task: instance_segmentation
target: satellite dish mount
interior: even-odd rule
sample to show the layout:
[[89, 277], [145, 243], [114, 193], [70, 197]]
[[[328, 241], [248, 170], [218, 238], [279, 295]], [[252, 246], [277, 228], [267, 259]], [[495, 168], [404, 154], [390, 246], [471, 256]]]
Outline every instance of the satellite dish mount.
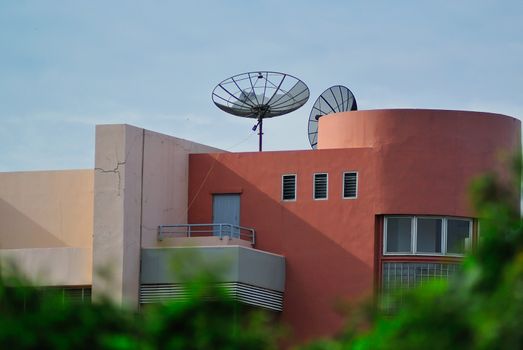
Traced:
[[263, 131], [262, 132], [263, 126], [263, 117], [260, 116], [262, 115], [259, 115], [257, 120], [257, 124], [254, 125], [252, 129], [254, 131], [256, 131], [258, 128], [259, 142], [259, 151], [262, 151], [262, 147]]

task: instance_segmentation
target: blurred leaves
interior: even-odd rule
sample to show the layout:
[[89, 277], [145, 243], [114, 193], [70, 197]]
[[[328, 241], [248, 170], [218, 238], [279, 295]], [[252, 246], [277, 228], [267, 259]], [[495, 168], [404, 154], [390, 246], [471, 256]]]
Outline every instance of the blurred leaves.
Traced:
[[81, 304], [64, 301], [59, 293], [33, 287], [27, 287], [29, 283], [17, 277], [0, 278], [0, 349], [113, 349], [117, 350], [132, 349], [182, 349], [186, 350], [223, 349], [276, 349], [277, 330], [265, 313], [249, 309], [230, 298], [225, 290], [214, 283], [213, 274], [209, 267], [185, 282], [187, 296], [184, 300], [162, 304], [148, 305], [138, 312], [115, 306], [105, 298], [92, 304], [88, 303]]

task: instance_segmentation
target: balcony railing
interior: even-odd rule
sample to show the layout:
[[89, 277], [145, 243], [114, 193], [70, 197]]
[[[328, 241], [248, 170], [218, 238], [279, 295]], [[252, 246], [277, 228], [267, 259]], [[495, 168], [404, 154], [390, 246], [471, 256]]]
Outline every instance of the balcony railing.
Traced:
[[158, 226], [158, 240], [160, 241], [165, 238], [188, 237], [202, 237], [215, 236], [221, 238], [226, 237], [240, 239], [250, 241], [253, 246], [255, 243], [255, 229], [224, 223], [218, 224], [188, 224], [166, 225], [162, 225]]

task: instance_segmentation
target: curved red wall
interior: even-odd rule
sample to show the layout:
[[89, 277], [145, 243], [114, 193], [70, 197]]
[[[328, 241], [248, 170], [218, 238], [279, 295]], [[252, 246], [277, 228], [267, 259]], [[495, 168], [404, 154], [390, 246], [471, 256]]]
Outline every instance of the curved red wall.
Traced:
[[[420, 214], [472, 216], [467, 200], [468, 186], [472, 177], [497, 166], [497, 153], [520, 148], [520, 122], [514, 118], [485, 113], [419, 110], [380, 110], [342, 113], [325, 116], [320, 119], [319, 150], [271, 152], [194, 154], [189, 157], [189, 223], [207, 223], [212, 221], [212, 193], [241, 193], [241, 225], [256, 228], [258, 249], [284, 255], [286, 259], [286, 288], [282, 320], [290, 325], [297, 340], [330, 334], [338, 330], [342, 324], [342, 318], [334, 309], [339, 300], [356, 300], [372, 292], [377, 248], [375, 244], [376, 216], [383, 214]], [[342, 175], [344, 171], [359, 171], [358, 199], [342, 199]], [[297, 174], [297, 200], [293, 202], [281, 202], [281, 175], [289, 173]], [[313, 175], [317, 172], [327, 172], [329, 176], [329, 200], [313, 200]]]
[[471, 216], [466, 191], [472, 178], [477, 175], [503, 166], [501, 160], [513, 155], [515, 151], [521, 149], [521, 122], [514, 118], [498, 114], [463, 111], [408, 109], [393, 109], [391, 110], [374, 110], [338, 113], [322, 117], [319, 122], [318, 149], [371, 147], [379, 154], [376, 160], [375, 174], [377, 178], [376, 191], [381, 195], [376, 204], [377, 213], [392, 213], [427, 214], [436, 213], [459, 216]]

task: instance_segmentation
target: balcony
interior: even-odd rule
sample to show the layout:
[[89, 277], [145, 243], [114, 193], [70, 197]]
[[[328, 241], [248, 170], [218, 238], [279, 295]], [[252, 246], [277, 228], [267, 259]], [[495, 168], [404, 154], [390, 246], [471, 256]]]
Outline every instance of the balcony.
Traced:
[[185, 278], [192, 275], [197, 276], [200, 271], [212, 271], [215, 275], [215, 283], [224, 288], [232, 298], [244, 304], [278, 312], [283, 311], [283, 297], [285, 286], [285, 257], [280, 255], [251, 248], [255, 241], [255, 233], [252, 229], [226, 224], [209, 224], [205, 225], [167, 225], [158, 227], [158, 239], [168, 241], [169, 247], [142, 248], [139, 301], [141, 305], [181, 300], [185, 297]]
[[158, 241], [168, 241], [174, 246], [208, 246], [237, 245], [247, 247], [254, 247], [256, 240], [256, 236], [255, 229], [224, 223], [218, 224], [188, 224], [162, 225], [158, 226]]

